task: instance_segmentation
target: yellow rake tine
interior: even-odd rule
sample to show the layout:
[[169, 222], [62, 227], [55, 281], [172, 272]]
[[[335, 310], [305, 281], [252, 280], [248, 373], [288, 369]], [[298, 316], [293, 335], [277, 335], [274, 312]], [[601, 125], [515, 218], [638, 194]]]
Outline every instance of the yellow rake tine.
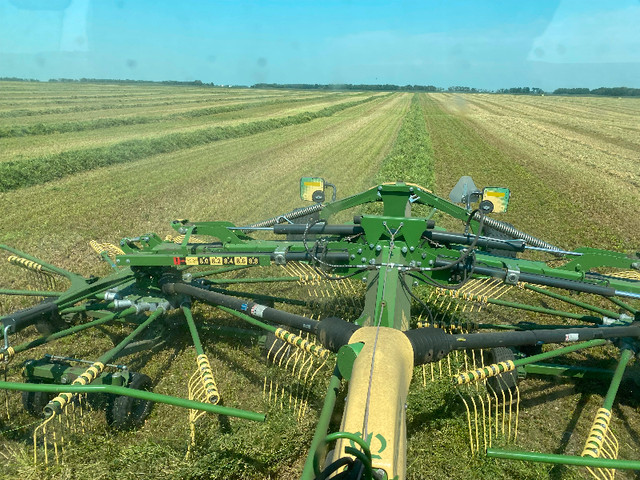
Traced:
[[516, 396], [516, 413], [515, 418], [514, 439], [514, 444], [517, 440], [518, 429], [519, 423], [519, 413], [520, 393], [519, 388], [517, 384], [517, 382], [515, 386]]
[[456, 392], [459, 395], [463, 402], [465, 406], [467, 414], [469, 437], [471, 452], [473, 455], [474, 451], [473, 438], [472, 434], [471, 415], [470, 411], [469, 406], [463, 395], [460, 393], [459, 388], [455, 388]]
[[474, 412], [475, 426], [476, 451], [477, 452], [479, 452], [479, 438], [478, 419], [478, 415], [477, 406], [474, 398], [472, 393], [471, 392], [470, 397], [471, 401], [473, 405]]
[[51, 422], [56, 415], [54, 411], [54, 414], [49, 417], [42, 422], [39, 426], [34, 429], [33, 437], [34, 455], [34, 465], [37, 465], [37, 438], [38, 430], [42, 430], [43, 437], [44, 441], [45, 463], [46, 465], [48, 462], [48, 457], [46, 439], [46, 427], [49, 422]]

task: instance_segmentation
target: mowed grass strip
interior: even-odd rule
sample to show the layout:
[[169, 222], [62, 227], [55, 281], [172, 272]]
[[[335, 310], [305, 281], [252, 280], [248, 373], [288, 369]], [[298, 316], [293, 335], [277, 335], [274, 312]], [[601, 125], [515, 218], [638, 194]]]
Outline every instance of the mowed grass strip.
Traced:
[[[285, 103], [282, 99], [272, 99], [255, 102], [235, 103], [224, 105], [195, 108], [175, 113], [160, 115], [139, 115], [124, 117], [99, 118], [90, 120], [64, 122], [40, 123], [12, 126], [0, 126], [0, 138], [39, 135], [47, 135], [59, 133], [75, 132], [115, 127], [164, 122], [186, 118], [195, 118], [233, 112], [265, 106]], [[306, 97], [294, 99], [287, 99], [286, 103], [298, 102], [313, 102], [321, 99], [330, 100], [327, 95], [313, 97]]]
[[376, 178], [377, 183], [402, 181], [415, 183], [432, 190], [434, 183], [434, 169], [433, 152], [425, 120], [423, 104], [420, 97], [425, 94], [414, 94], [409, 109], [406, 114], [392, 149], [388, 156], [383, 161], [381, 167]]
[[[436, 172], [440, 194], [446, 195], [461, 175], [471, 174], [478, 185], [500, 185], [510, 187], [514, 195], [504, 219], [528, 232], [562, 247], [573, 248], [583, 245], [634, 252], [638, 249], [636, 232], [640, 229], [640, 218], [629, 214], [630, 206], [640, 204], [640, 169], [635, 152], [625, 143], [616, 140], [628, 138], [624, 131], [609, 129], [607, 122], [600, 122], [598, 115], [579, 114], [581, 127], [574, 126], [576, 121], [567, 117], [563, 126], [549, 124], [545, 119], [539, 119], [536, 109], [526, 108], [531, 99], [524, 99], [520, 109], [507, 108], [501, 116], [482, 108], [484, 97], [462, 95], [430, 94], [432, 135], [437, 159]], [[585, 110], [597, 110], [604, 100], [609, 100], [608, 116], [617, 99], [582, 99]], [[505, 95], [504, 100], [507, 105], [521, 101]], [[602, 135], [587, 135], [585, 129], [602, 132]], [[621, 113], [620, 118], [623, 123], [627, 121], [628, 113]], [[500, 101], [501, 96], [491, 96], [494, 105]], [[581, 103], [571, 102], [572, 108], [577, 108]], [[561, 113], [556, 120], [565, 118]], [[477, 105], [467, 103], [467, 98]]]
[[365, 98], [364, 96], [338, 97], [326, 95], [307, 101], [297, 101], [298, 97], [293, 98], [250, 108], [204, 116], [183, 117], [177, 116], [166, 121], [139, 124], [132, 126], [117, 126], [99, 129], [39, 136], [12, 137], [0, 139], [0, 162], [15, 161], [56, 154], [70, 150], [103, 147], [129, 140], [137, 140], [157, 138], [174, 133], [184, 133], [205, 128], [234, 126], [255, 121], [289, 116], [307, 112], [314, 112], [326, 107], [353, 100]]
[[315, 119], [330, 116], [341, 111], [371, 101], [377, 97], [372, 96], [362, 100], [342, 103], [311, 112], [305, 112], [281, 118], [274, 118], [228, 127], [216, 127], [185, 133], [176, 133], [155, 139], [125, 141], [111, 146], [64, 152], [54, 155], [13, 162], [0, 162], [0, 191], [7, 191], [27, 186], [35, 185], [76, 173], [112, 164], [129, 162], [160, 153], [167, 153], [225, 139], [247, 136], [288, 126], [309, 122]]
[[[111, 91], [110, 95], [95, 95], [90, 92], [96, 92], [95, 85], [87, 84], [79, 84], [70, 89], [61, 84], [42, 84], [28, 85], [23, 94], [7, 86], [4, 82], [0, 82], [0, 122], [19, 121], [27, 123], [45, 117], [61, 115], [71, 115], [104, 110], [115, 113], [132, 109], [145, 109], [153, 107], [170, 107], [182, 104], [204, 104], [232, 99], [239, 100], [289, 98], [294, 97], [290, 92], [250, 89], [201, 88], [142, 86], [119, 86]], [[317, 96], [319, 92], [306, 92], [298, 91], [295, 96], [299, 98], [313, 96]]]

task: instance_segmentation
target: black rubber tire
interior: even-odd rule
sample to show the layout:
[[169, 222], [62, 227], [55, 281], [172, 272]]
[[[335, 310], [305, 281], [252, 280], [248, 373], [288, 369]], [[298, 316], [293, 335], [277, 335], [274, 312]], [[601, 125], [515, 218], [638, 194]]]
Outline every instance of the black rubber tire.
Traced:
[[54, 398], [55, 394], [38, 391], [34, 392], [24, 391], [22, 393], [22, 403], [25, 410], [31, 415], [35, 417], [41, 418], [44, 416], [43, 412], [43, 408], [47, 405], [50, 400]]
[[[492, 390], [499, 394], [513, 389], [517, 386], [518, 378], [517, 371], [513, 370], [487, 379], [487, 383], [490, 391]], [[485, 352], [485, 365], [498, 363], [508, 361], [515, 361], [515, 356], [513, 351], [505, 347], [496, 347]]]
[[[106, 415], [107, 422], [111, 428], [118, 430], [130, 430], [142, 426], [150, 413], [153, 405], [153, 401], [139, 399], [123, 395], [114, 397], [107, 406]], [[147, 375], [135, 372], [131, 372], [128, 388], [150, 391], [152, 384], [152, 380]]]

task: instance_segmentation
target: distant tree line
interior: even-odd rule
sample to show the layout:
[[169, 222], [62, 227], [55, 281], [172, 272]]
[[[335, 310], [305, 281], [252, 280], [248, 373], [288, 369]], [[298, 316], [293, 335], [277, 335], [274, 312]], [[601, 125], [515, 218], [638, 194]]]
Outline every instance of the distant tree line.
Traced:
[[39, 80], [35, 79], [28, 79], [13, 77], [0, 77], [0, 81], [4, 81], [23, 82], [40, 82]]
[[625, 96], [640, 96], [640, 89], [636, 88], [622, 87], [601, 87], [596, 89], [591, 90], [587, 88], [558, 88], [552, 93], [560, 95], [589, 95], [612, 96], [616, 96], [620, 97]]
[[57, 83], [55, 82], [64, 83], [73, 83], [77, 82], [82, 83], [93, 83], [126, 84], [152, 84], [178, 86], [215, 86], [214, 83], [204, 83], [200, 80], [188, 81], [177, 81], [173, 80], [157, 81], [143, 80], [121, 79], [107, 79], [85, 78], [76, 79], [62, 78], [58, 78], [56, 79], [49, 79], [48, 82]]
[[425, 86], [421, 85], [408, 85], [402, 86], [390, 84], [289, 84], [267, 83], [259, 83], [251, 86], [251, 88], [262, 89], [293, 89], [316, 90], [336, 90], [379, 91], [409, 91], [432, 92], [443, 91], [443, 89], [430, 85]]
[[[412, 85], [378, 84], [310, 84], [302, 83], [290, 84], [268, 83], [258, 83], [249, 87], [257, 89], [288, 89], [321, 90], [386, 91], [421, 92], [487, 93], [526, 95], [541, 95], [545, 93], [540, 87], [515, 87], [498, 89], [494, 91], [465, 86], [451, 86], [445, 89], [431, 85]], [[48, 82], [59, 83], [89, 83], [122, 84], [166, 85], [175, 86], [200, 86], [205, 87], [224, 86], [238, 88], [248, 88], [242, 85], [216, 85], [212, 82], [207, 84], [200, 80], [188, 81], [180, 81], [170, 80], [160, 81], [121, 79], [108, 79], [86, 78], [74, 79], [66, 78], [48, 79]], [[558, 88], [552, 92], [557, 95], [576, 95], [625, 96], [640, 96], [640, 88], [618, 87], [602, 87], [592, 90], [588, 88]], [[38, 80], [13, 77], [0, 77], [0, 81], [41, 82]]]
[[496, 93], [505, 94], [525, 94], [540, 95], [544, 93], [543, 89], [536, 87], [514, 87], [510, 88], [505, 88], [496, 90]]

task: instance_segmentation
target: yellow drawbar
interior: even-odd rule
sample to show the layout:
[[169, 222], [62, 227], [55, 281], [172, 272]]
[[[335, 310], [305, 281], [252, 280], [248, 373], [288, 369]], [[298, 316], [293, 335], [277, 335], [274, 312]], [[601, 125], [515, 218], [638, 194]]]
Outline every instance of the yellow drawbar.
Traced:
[[[364, 327], [356, 330], [349, 343], [363, 343], [364, 345], [354, 362], [345, 403], [345, 410], [340, 431], [354, 433], [363, 437], [370, 446], [373, 470], [384, 469], [389, 479], [405, 477], [406, 467], [406, 427], [405, 406], [413, 371], [413, 349], [406, 335], [401, 331], [386, 327]], [[356, 443], [349, 440], [339, 440], [333, 453], [326, 461], [330, 463], [346, 455], [344, 450], [346, 446], [357, 447]], [[372, 363], [375, 343], [375, 357]]]

